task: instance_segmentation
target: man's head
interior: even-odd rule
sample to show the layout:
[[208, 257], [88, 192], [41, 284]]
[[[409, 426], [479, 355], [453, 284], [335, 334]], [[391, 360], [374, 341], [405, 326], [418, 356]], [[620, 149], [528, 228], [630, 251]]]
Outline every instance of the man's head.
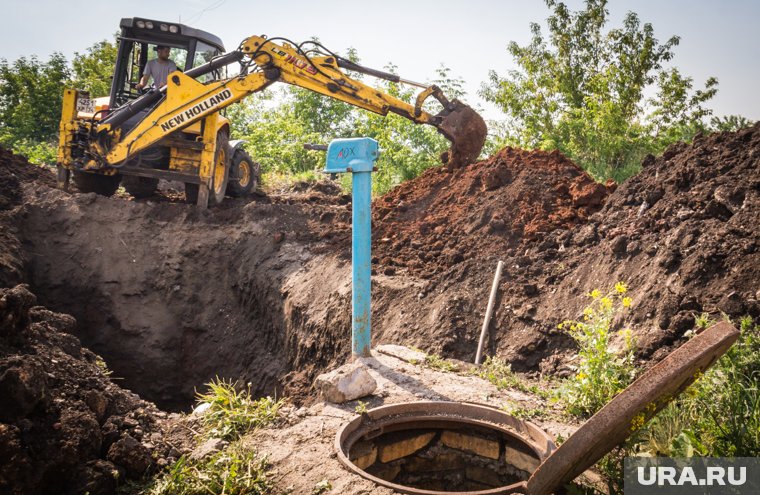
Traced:
[[166, 60], [169, 58], [170, 51], [170, 47], [163, 45], [159, 45], [156, 47], [156, 51], [159, 59]]

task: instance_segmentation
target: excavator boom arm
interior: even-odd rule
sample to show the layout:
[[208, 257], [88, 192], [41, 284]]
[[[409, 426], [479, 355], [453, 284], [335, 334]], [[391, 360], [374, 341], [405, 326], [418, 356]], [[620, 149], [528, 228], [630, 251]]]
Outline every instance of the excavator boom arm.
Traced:
[[[254, 36], [244, 41], [238, 51], [224, 56], [225, 60], [213, 61], [206, 65], [212, 68], [237, 61], [258, 66], [257, 71], [206, 85], [194, 80], [204, 68], [193, 69], [186, 74], [175, 72], [170, 75], [166, 87], [160, 90], [166, 95], [161, 99], [159, 94], [145, 96], [144, 108], [152, 99], [159, 101], [141, 121], [103, 153], [108, 164], [117, 167], [132, 155], [146, 149], [172, 133], [188, 126], [278, 81], [289, 83], [382, 115], [392, 112], [418, 123], [434, 125], [453, 145], [445, 160], [450, 167], [462, 166], [477, 158], [485, 140], [486, 128], [482, 118], [470, 108], [457, 101], [449, 102], [437, 87], [431, 85], [421, 93], [414, 105], [410, 104], [352, 78], [341, 70], [340, 65], [363, 71], [379, 77], [394, 76], [364, 68], [334, 56], [309, 57], [298, 48], [288, 43], [280, 44], [264, 37]], [[139, 99], [133, 109], [124, 109], [122, 117], [117, 114], [104, 119], [97, 129], [98, 133], [112, 133], [124, 116], [133, 114], [141, 108]], [[445, 106], [439, 114], [433, 115], [421, 109], [424, 100], [432, 94]]]

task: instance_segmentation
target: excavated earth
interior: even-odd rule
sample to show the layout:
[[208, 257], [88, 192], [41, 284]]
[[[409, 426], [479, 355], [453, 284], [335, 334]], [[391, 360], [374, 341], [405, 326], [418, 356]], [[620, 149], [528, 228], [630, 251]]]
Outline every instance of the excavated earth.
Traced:
[[[251, 384], [255, 393], [287, 395], [296, 403], [309, 402], [314, 375], [348, 359], [350, 334], [350, 199], [331, 183], [305, 184], [250, 199], [226, 200], [222, 207], [205, 211], [179, 202], [170, 190], [143, 201], [55, 190], [52, 173], [0, 149], [0, 289], [0, 391], [3, 399], [0, 410], [0, 493], [113, 493], [116, 477], [137, 478], [174, 460], [183, 452], [172, 425], [177, 416], [159, 411], [187, 411], [196, 389], [216, 376]], [[516, 370], [568, 375], [573, 353], [572, 341], [556, 329], [562, 319], [578, 317], [592, 288], [607, 289], [619, 280], [628, 283], [634, 306], [620, 321], [636, 333], [643, 362], [655, 361], [679, 342], [701, 312], [759, 318], [760, 124], [742, 131], [697, 137], [692, 144], [672, 145], [661, 157], [646, 157], [641, 173], [616, 188], [598, 184], [561, 154], [505, 148], [487, 160], [449, 172], [434, 168], [373, 202], [373, 343], [398, 343], [466, 361], [473, 359], [497, 260], [506, 262], [485, 353], [508, 359]]]

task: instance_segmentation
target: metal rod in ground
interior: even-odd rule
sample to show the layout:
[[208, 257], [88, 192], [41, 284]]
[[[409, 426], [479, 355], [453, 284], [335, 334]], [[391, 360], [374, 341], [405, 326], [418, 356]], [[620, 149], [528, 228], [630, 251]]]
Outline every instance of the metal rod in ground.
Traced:
[[480, 364], [482, 357], [482, 351], [484, 346], [485, 338], [492, 314], [498, 289], [504, 262], [500, 260], [497, 265], [496, 271], [492, 285], [489, 300], [480, 336], [475, 360], [475, 364]]

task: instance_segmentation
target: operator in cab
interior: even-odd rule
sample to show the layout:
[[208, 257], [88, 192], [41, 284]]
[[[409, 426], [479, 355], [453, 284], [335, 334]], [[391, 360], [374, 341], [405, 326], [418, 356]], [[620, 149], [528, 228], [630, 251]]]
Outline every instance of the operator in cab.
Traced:
[[157, 58], [152, 59], [147, 62], [144, 69], [143, 74], [139, 82], [136, 86], [137, 89], [142, 89], [147, 86], [149, 79], [153, 80], [153, 87], [158, 89], [166, 85], [169, 73], [177, 70], [176, 64], [169, 58], [170, 50], [169, 46], [158, 45], [156, 48]]

